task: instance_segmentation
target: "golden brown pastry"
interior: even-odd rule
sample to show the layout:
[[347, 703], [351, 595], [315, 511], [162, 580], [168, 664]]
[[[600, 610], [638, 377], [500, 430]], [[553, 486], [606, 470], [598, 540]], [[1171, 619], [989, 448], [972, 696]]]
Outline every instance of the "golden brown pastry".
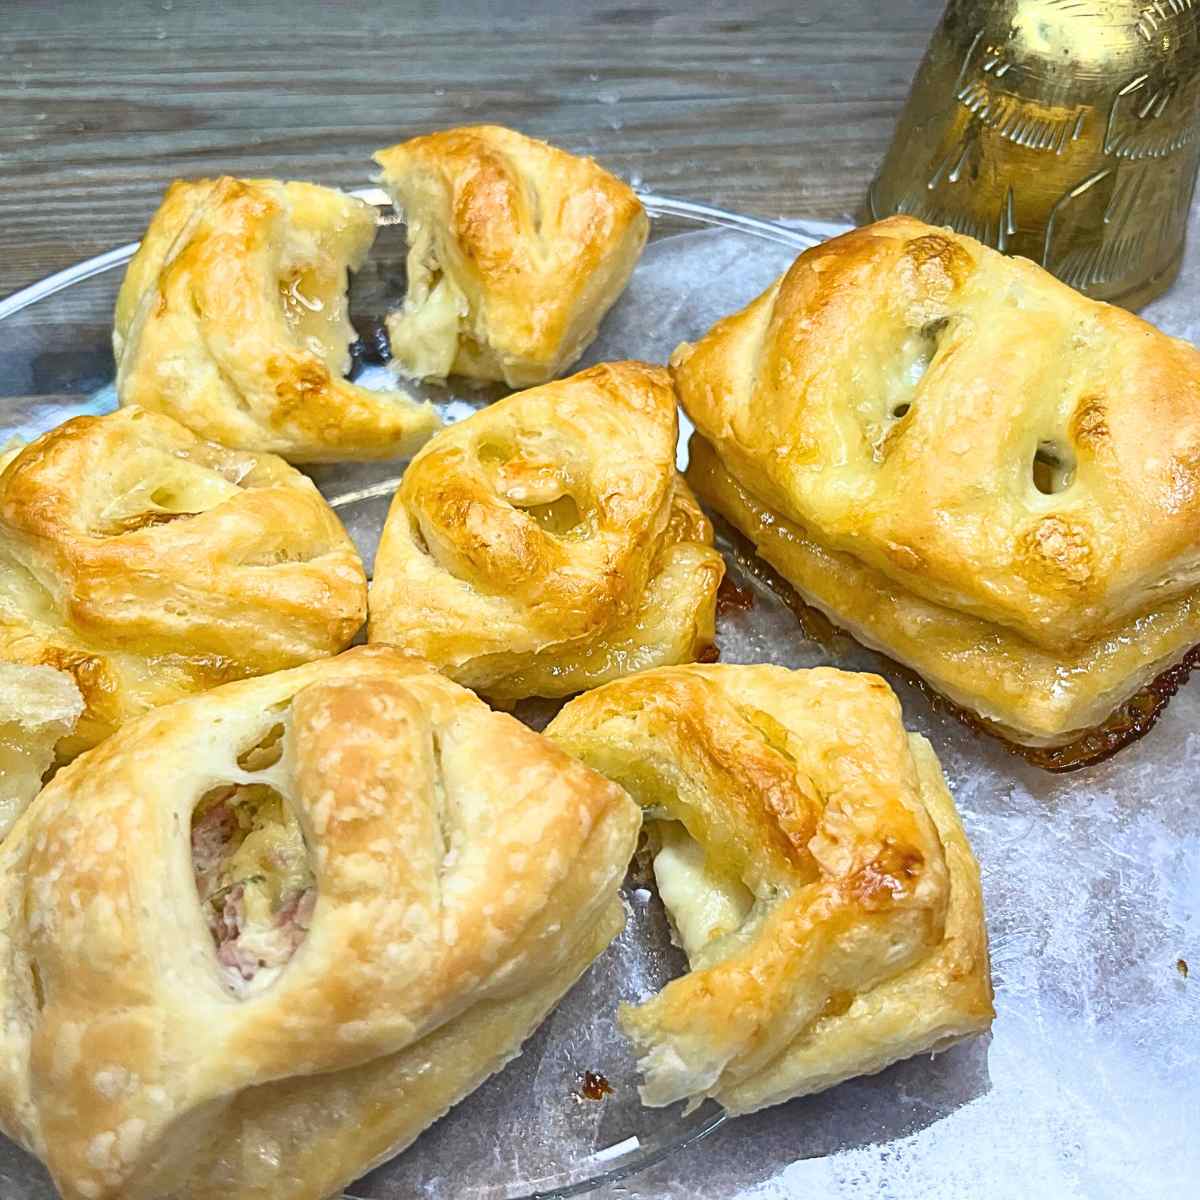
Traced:
[[677, 410], [666, 370], [636, 362], [599, 365], [570, 378], [513, 395], [438, 434], [411, 462], [390, 508], [376, 559], [370, 598], [370, 641], [390, 642], [431, 661], [455, 680], [498, 699], [567, 695], [641, 668], [688, 661], [712, 645], [717, 590], [724, 568], [708, 523], [675, 469]]
[[606, 685], [570, 702], [545, 731], [550, 739], [627, 789], [646, 812], [659, 891], [691, 968], [644, 1004], [621, 1007], [620, 1024], [637, 1048], [647, 1105], [713, 1097], [735, 1115], [810, 1093], [988, 1029], [993, 1013], [979, 873], [933, 751], [922, 737], [904, 732], [898, 702], [883, 679], [827, 669], [791, 671], [775, 666], [694, 665], [651, 671]]
[[226, 178], [174, 183], [168, 191], [128, 269], [115, 309], [114, 338], [119, 400], [170, 415], [200, 435], [238, 449], [273, 452], [298, 462], [388, 458], [410, 454], [439, 424], [434, 411], [402, 392], [373, 392], [342, 378], [350, 365], [349, 343], [356, 337], [347, 315], [347, 273], [360, 267], [376, 235], [375, 208], [337, 190], [304, 183]]
[[640, 815], [628, 796], [542, 738], [420, 663], [386, 647], [362, 647], [333, 659], [222, 688], [148, 715], [58, 774], [0, 850], [0, 1050], [0, 1128], [44, 1159], [66, 1200], [319, 1200], [414, 1140], [420, 1131], [519, 1052], [521, 1043], [624, 924], [618, 888], [636, 841]]
[[41, 666], [25, 666], [0, 662], [0, 842], [4, 839], [42, 786], [42, 778], [53, 764], [57, 743], [73, 731], [83, 709], [83, 700], [73, 679], [64, 672]]
[[63, 745], [68, 754], [94, 744], [129, 719], [153, 707], [233, 679], [261, 674], [338, 652], [349, 644], [365, 618], [366, 581], [361, 563], [347, 534], [310, 480], [274, 456], [247, 454], [202, 441], [166, 416], [126, 407], [104, 417], [76, 417], [0, 461], [0, 661], [52, 666], [71, 673], [87, 704], [75, 735]]
[[408, 292], [403, 308], [387, 319], [393, 360], [400, 371], [416, 378], [441, 378], [453, 374], [525, 387], [551, 380], [571, 366], [595, 336], [599, 323], [625, 287], [648, 235], [648, 219], [633, 190], [593, 162], [499, 126], [474, 126], [419, 137], [377, 153], [383, 185], [406, 215], [409, 241]]
[[911, 667], [940, 692], [1013, 742], [1039, 748], [1075, 742], [1200, 640], [1200, 353], [1119, 309], [1087, 300], [1028, 261], [1004, 257], [971, 239], [897, 216], [807, 251], [763, 296], [672, 357], [681, 402], [699, 431], [688, 476], [701, 498], [727, 518], [806, 599], [863, 642]]

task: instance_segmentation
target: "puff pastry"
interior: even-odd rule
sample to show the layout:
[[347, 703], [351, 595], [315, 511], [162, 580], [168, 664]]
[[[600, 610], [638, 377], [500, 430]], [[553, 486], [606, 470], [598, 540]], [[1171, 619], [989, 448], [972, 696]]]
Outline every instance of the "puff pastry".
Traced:
[[151, 223], [123, 281], [116, 308], [113, 339], [120, 401], [170, 415], [200, 435], [238, 449], [273, 452], [297, 462], [387, 458], [410, 454], [439, 424], [434, 410], [402, 392], [373, 392], [342, 378], [350, 365], [349, 343], [356, 337], [346, 310], [347, 275], [361, 265], [375, 237], [376, 221], [374, 208], [337, 190], [306, 183], [226, 178], [173, 183]]
[[408, 293], [403, 307], [387, 320], [394, 363], [401, 372], [420, 379], [453, 374], [525, 387], [546, 382], [571, 366], [594, 338], [601, 319], [622, 292], [645, 245], [649, 221], [633, 190], [593, 162], [499, 126], [474, 126], [419, 137], [377, 153], [383, 185], [406, 215], [409, 239]]
[[702, 499], [726, 517], [807, 600], [860, 640], [912, 668], [941, 693], [1014, 743], [1051, 748], [1077, 741], [1200, 640], [1200, 353], [1123, 311], [1082, 297], [1027, 260], [1007, 258], [969, 238], [896, 216], [809, 250], [759, 299], [671, 358], [680, 399], [699, 432], [688, 477]]
[[202, 441], [168, 417], [130, 407], [102, 417], [76, 417], [0, 461], [0, 661], [57, 667], [72, 675], [87, 704], [75, 733], [63, 746], [68, 755], [93, 745], [121, 724], [152, 707], [236, 678], [265, 673], [338, 652], [348, 645], [365, 620], [366, 576], [349, 537], [310, 480], [274, 456], [243, 453]]
[[41, 666], [23, 666], [0, 662], [0, 842], [4, 839], [42, 786], [42, 779], [53, 763], [58, 742], [73, 731], [83, 709], [82, 697], [72, 678], [64, 672]]
[[659, 890], [689, 959], [690, 970], [643, 1004], [621, 1007], [620, 1024], [637, 1048], [646, 1104], [714, 1098], [735, 1115], [804, 1095], [988, 1029], [994, 1013], [978, 870], [932, 749], [924, 739], [903, 730], [897, 698], [879, 677], [823, 669], [791, 671], [775, 666], [692, 665], [651, 671], [609, 684], [568, 703], [546, 730], [547, 737], [630, 791], [650, 822]]
[[45, 1161], [66, 1200], [321, 1200], [396, 1151], [503, 1064], [624, 923], [618, 888], [636, 841], [641, 814], [626, 794], [534, 733], [419, 662], [386, 647], [360, 647], [332, 660], [233, 684], [148, 715], [58, 774], [0, 850], [0, 995], [6, 1016], [0, 1036], [0, 1126]]
[[439, 433], [409, 464], [384, 526], [371, 586], [369, 640], [393, 643], [426, 658], [456, 680], [498, 699], [567, 695], [645, 667], [688, 661], [712, 645], [717, 590], [724, 568], [709, 525], [674, 467], [678, 410], [666, 371], [640, 363], [613, 363], [592, 368], [568, 379], [516, 394]]

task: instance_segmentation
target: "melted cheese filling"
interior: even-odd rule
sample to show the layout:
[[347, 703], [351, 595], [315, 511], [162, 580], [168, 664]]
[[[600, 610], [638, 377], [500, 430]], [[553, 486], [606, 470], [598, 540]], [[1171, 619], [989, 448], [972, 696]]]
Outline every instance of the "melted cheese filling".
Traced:
[[738, 881], [714, 870], [707, 864], [704, 848], [692, 838], [679, 822], [661, 822], [656, 826], [662, 846], [652, 862], [660, 898], [672, 921], [680, 943], [693, 967], [716, 942], [738, 930], [750, 914], [755, 899], [751, 891]]
[[467, 304], [461, 292], [452, 284], [447, 276], [443, 275], [429, 290], [406, 301], [401, 313], [389, 322], [389, 337], [394, 360], [403, 372], [417, 379], [444, 379], [452, 372], [459, 349], [460, 323], [467, 313]]

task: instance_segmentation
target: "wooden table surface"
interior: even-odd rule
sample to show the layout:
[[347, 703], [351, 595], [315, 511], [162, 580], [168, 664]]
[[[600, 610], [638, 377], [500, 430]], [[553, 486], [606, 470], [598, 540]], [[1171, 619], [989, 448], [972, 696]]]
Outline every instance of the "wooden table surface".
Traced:
[[498, 121], [598, 157], [606, 166], [652, 190], [767, 216], [844, 217], [854, 212], [884, 151], [916, 65], [943, 4], [938, 0], [821, 0], [809, 3], [583, 2], [336, 3], [314, 0], [205, 4], [176, 0], [3, 0], [0, 17], [0, 296], [79, 260], [138, 237], [166, 184], [176, 177], [220, 173], [288, 176], [356, 187], [370, 182], [372, 150], [428, 130], [471, 122]]

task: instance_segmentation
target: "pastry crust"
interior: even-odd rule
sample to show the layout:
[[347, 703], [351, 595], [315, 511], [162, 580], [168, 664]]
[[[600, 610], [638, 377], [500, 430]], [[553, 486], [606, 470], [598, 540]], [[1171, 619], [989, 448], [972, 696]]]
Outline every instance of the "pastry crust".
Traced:
[[911, 667], [954, 700], [1028, 745], [1062, 745], [1097, 723], [1200, 638], [1196, 609], [1200, 556], [1200, 353], [1119, 309], [1085, 299], [1028, 261], [1006, 258], [968, 238], [897, 216], [809, 250], [759, 299], [671, 357], [681, 402], [720, 463], [701, 451], [689, 477], [707, 500], [752, 540], [801, 595], [861, 639]]
[[169, 189], [126, 273], [116, 306], [113, 341], [120, 401], [171, 415], [198, 434], [234, 448], [270, 452], [301, 462], [388, 458], [411, 454], [439, 425], [433, 409], [401, 391], [374, 393], [342, 378], [350, 365], [349, 343], [355, 338], [346, 303], [348, 272], [360, 267], [376, 235], [375, 209], [335, 189], [305, 183], [225, 178], [175, 182]]
[[338, 652], [349, 644], [365, 619], [366, 581], [361, 562], [345, 531], [310, 480], [274, 456], [244, 453], [202, 441], [168, 417], [132, 407], [103, 416], [74, 418], [0, 461], [0, 660], [53, 667], [71, 673], [87, 704], [75, 735], [63, 746], [70, 754], [94, 744], [128, 720], [153, 707], [234, 679], [265, 673]]
[[729, 521], [804, 599], [864, 645], [911, 667], [938, 693], [982, 719], [986, 727], [1006, 740], [1033, 747], [1063, 746], [1101, 724], [1127, 698], [1185, 656], [1200, 640], [1200, 596], [1186, 595], [1077, 652], [1053, 653], [1031, 644], [1012, 631], [928, 601], [905, 590], [852, 555], [832, 550], [812, 533], [760, 502], [729, 472], [708, 443], [695, 434], [690, 441], [687, 478], [702, 501]]
[[[735, 1115], [804, 1095], [988, 1029], [994, 1015], [978, 869], [929, 743], [904, 731], [897, 700], [883, 679], [824, 668], [795, 671], [773, 666], [694, 665], [651, 671], [606, 685], [567, 704], [545, 735], [628, 790], [652, 822], [668, 822], [657, 843], [673, 854], [667, 870], [661, 852], [655, 864], [664, 903], [688, 906], [673, 914], [692, 969], [643, 1004], [621, 1007], [620, 1024], [638, 1049], [645, 1103], [656, 1105], [713, 1097]], [[692, 842], [692, 854], [678, 853], [680, 836]]]
[[[0, 1125], [45, 1160], [66, 1200], [321, 1200], [403, 1146], [507, 1059], [624, 922], [617, 890], [638, 835], [639, 812], [623, 791], [421, 663], [387, 647], [362, 647], [330, 660], [231, 685], [148, 715], [57, 775], [1, 848], [0, 988], [5, 1010], [0, 1061]], [[190, 870], [188, 828], [198, 801], [225, 786], [274, 789], [301, 824], [316, 895], [305, 935], [266, 985], [235, 995], [225, 985]]]
[[40, 789], [44, 775], [54, 762], [56, 744], [73, 731], [83, 709], [82, 697], [72, 678], [65, 673], [48, 667], [16, 665], [0, 662], [0, 842], [4, 839]]
[[674, 467], [678, 410], [666, 371], [637, 362], [599, 365], [566, 380], [518, 393], [439, 433], [410, 463], [389, 512], [377, 555], [370, 599], [370, 640], [392, 643], [427, 659], [458, 681], [498, 699], [568, 695], [638, 669], [689, 661], [712, 644], [717, 590], [725, 566], [712, 544], [712, 529]]
[[443, 378], [450, 374], [526, 387], [546, 382], [569, 368], [593, 339], [602, 318], [623, 290], [645, 245], [649, 221], [633, 190], [593, 162], [499, 126], [474, 126], [438, 132], [377, 152], [383, 185], [406, 215], [409, 240], [406, 304], [387, 320], [394, 363], [404, 373], [417, 378]]

